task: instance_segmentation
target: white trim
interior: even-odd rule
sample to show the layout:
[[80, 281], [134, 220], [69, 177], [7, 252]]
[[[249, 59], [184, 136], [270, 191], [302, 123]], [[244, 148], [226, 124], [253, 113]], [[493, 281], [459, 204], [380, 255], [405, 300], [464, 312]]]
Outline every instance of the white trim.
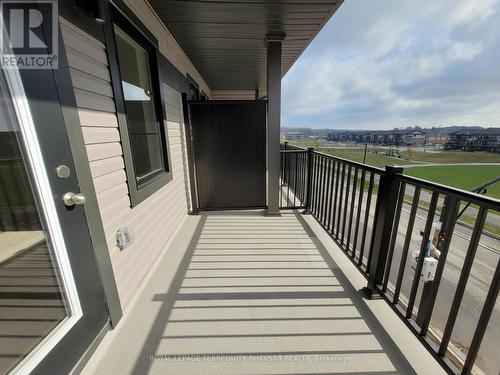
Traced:
[[46, 229], [51, 240], [55, 257], [60, 273], [60, 280], [66, 296], [65, 301], [69, 315], [62, 321], [12, 370], [11, 374], [23, 374], [30, 373], [68, 332], [83, 315], [78, 293], [71, 268], [64, 239], [61, 228], [47, 174], [29, 105], [25, 94], [20, 75], [17, 69], [3, 70], [12, 99], [12, 102], [18, 122], [23, 142], [26, 152], [26, 163], [34, 178], [41, 207], [39, 214], [43, 216], [47, 225]]

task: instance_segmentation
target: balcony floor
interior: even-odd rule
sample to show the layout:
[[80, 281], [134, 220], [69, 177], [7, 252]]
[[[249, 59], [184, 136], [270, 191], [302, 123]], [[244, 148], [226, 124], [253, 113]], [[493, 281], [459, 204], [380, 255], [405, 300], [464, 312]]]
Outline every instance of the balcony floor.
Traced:
[[280, 217], [266, 217], [260, 211], [207, 213], [189, 217], [162, 254], [130, 304], [117, 328], [107, 335], [83, 371], [84, 374], [251, 374], [400, 373], [445, 374], [442, 369], [382, 299], [365, 300], [360, 290], [366, 283], [365, 279], [314, 220], [311, 216], [288, 211]]

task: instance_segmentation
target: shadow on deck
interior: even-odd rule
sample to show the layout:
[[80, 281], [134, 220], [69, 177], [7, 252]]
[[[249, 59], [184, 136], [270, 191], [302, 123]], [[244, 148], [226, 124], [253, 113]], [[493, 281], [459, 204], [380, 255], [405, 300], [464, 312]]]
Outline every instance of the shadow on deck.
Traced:
[[190, 217], [175, 239], [158, 260], [117, 328], [107, 336], [83, 373], [107, 373], [218, 374], [235, 373], [258, 374], [382, 373], [417, 373], [394, 342], [362, 297], [335, 262], [304, 218], [299, 213], [287, 213], [279, 217], [267, 217], [259, 212], [219, 212]]

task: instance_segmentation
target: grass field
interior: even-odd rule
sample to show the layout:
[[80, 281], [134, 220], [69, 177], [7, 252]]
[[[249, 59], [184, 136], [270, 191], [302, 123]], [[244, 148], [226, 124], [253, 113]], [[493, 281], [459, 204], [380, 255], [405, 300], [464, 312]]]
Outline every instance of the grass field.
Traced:
[[[383, 168], [387, 165], [399, 165], [418, 164], [413, 162], [406, 160], [402, 158], [396, 158], [387, 156], [380, 150], [368, 150], [366, 158], [366, 164], [372, 165], [378, 167]], [[322, 152], [330, 154], [339, 157], [359, 162], [363, 162], [364, 154], [364, 150], [358, 149], [327, 148], [319, 150]]]
[[[381, 147], [369, 147], [366, 158], [367, 164], [382, 168], [388, 165], [413, 166], [405, 168], [404, 174], [450, 186], [469, 191], [491, 180], [500, 175], [500, 165], [458, 165], [426, 166], [425, 164], [431, 164], [500, 163], [500, 154], [496, 154], [477, 152], [413, 152], [410, 161], [405, 148], [400, 148], [401, 158], [391, 157], [386, 155], [387, 150]], [[350, 160], [363, 163], [364, 151], [362, 147], [358, 148], [328, 147], [328, 144], [308, 140], [294, 141], [288, 143], [303, 147], [314, 147], [319, 151]], [[488, 187], [487, 195], [500, 200], [500, 181]], [[500, 227], [492, 223], [485, 223], [485, 230], [500, 236]], [[461, 220], [473, 225], [476, 218], [463, 214]], [[499, 213], [495, 211], [490, 212], [494, 215]]]
[[[382, 167], [386, 165], [392, 165], [396, 164], [400, 165], [430, 163], [440, 163], [444, 164], [463, 163], [500, 163], [500, 154], [477, 152], [448, 151], [438, 152], [426, 152], [416, 151], [412, 153], [411, 160], [408, 160], [407, 147], [399, 147], [401, 158], [393, 158], [383, 155], [387, 151], [382, 147], [368, 146], [367, 163], [376, 166]], [[331, 148], [331, 143], [323, 141], [311, 140], [293, 140], [288, 143], [302, 147], [313, 147], [319, 149], [319, 151], [331, 153], [333, 155], [353, 160], [362, 162], [364, 152], [364, 148], [361, 144], [359, 147], [339, 147]]]
[[[477, 166], [463, 165], [452, 165], [448, 166], [430, 166], [414, 167], [405, 169], [404, 174], [416, 177], [469, 191], [486, 182], [491, 180], [500, 175], [500, 166], [490, 165]], [[486, 195], [500, 199], [500, 181], [488, 187]]]
[[[367, 164], [382, 168], [388, 165], [399, 165], [403, 166], [412, 165], [413, 167], [405, 168], [405, 174], [469, 191], [500, 175], [500, 165], [473, 165], [424, 166], [425, 163], [449, 164], [458, 163], [500, 163], [500, 154], [476, 152], [413, 152], [411, 160], [407, 160], [406, 150], [401, 147], [401, 158], [386, 156], [387, 151], [380, 147], [368, 147], [366, 159]], [[328, 148], [325, 143], [320, 144], [320, 141], [300, 140], [295, 140], [289, 143], [303, 147], [309, 146], [317, 148], [319, 151], [350, 160], [363, 162], [364, 154], [364, 148], [347, 148], [337, 147]], [[488, 188], [487, 195], [500, 199], [500, 181]]]
[[[450, 151], [445, 151], [443, 152], [414, 152], [412, 156], [411, 160], [415, 162], [434, 163], [452, 164], [453, 163], [500, 163], [500, 154], [480, 152], [472, 152]], [[406, 152], [402, 152], [402, 157], [407, 158]]]

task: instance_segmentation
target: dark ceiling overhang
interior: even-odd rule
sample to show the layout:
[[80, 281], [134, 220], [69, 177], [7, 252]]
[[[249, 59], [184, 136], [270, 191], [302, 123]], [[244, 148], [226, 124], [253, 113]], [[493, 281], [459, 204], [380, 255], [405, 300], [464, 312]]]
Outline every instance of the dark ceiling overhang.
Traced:
[[284, 76], [306, 47], [340, 6], [343, 0], [314, 0], [310, 1], [290, 0], [196, 0], [192, 1], [176, 0], [149, 0], [150, 4], [196, 67], [212, 90], [243, 90], [266, 89], [266, 51], [265, 40], [268, 35], [286, 35], [283, 45], [282, 60], [282, 76]]

